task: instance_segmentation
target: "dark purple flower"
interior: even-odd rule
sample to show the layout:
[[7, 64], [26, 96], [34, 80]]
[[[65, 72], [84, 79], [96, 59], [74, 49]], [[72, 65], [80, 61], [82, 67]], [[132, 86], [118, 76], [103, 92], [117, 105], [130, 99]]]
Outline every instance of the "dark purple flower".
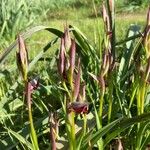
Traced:
[[69, 104], [68, 106], [68, 110], [69, 114], [70, 112], [74, 112], [78, 114], [87, 114], [88, 112], [88, 103], [86, 102], [73, 102]]

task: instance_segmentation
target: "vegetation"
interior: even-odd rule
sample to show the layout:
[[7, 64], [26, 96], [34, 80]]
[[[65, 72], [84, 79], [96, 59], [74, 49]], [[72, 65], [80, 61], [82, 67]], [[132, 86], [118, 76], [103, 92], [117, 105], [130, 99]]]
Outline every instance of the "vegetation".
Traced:
[[[70, 10], [74, 7], [83, 5], [88, 11], [88, 0], [78, 1], [52, 1], [51, 6], [47, 5], [49, 1], [48, 0], [42, 5], [46, 11], [43, 11], [41, 7], [37, 6], [37, 8], [31, 3], [24, 1], [19, 2], [13, 11], [3, 10], [4, 14], [8, 11], [8, 14], [2, 18], [1, 25], [1, 36], [5, 40], [1, 41], [7, 45], [6, 41], [12, 40], [18, 34], [16, 39], [0, 56], [0, 121], [0, 149], [26, 149], [41, 150], [50, 149], [54, 150], [59, 149], [79, 150], [92, 149], [112, 149], [143, 150], [149, 147], [150, 135], [150, 127], [149, 122], [150, 118], [149, 95], [150, 55], [149, 43], [150, 37], [150, 9], [148, 10], [146, 23], [145, 27], [140, 21], [140, 25], [132, 24], [128, 29], [126, 24], [122, 24], [117, 20], [116, 22], [114, 0], [106, 0], [102, 5], [102, 1], [91, 1], [93, 13], [90, 17], [94, 14], [96, 18], [86, 30], [84, 28], [93, 19], [89, 19], [85, 24], [82, 20], [78, 28], [73, 25], [68, 25], [69, 20], [64, 26], [64, 31], [53, 27], [43, 26], [36, 26], [28, 29], [20, 34], [16, 33], [18, 29], [21, 30], [30, 25], [30, 18], [33, 21], [40, 16], [41, 11], [45, 17], [41, 17], [45, 22], [48, 18], [45, 14], [49, 14], [49, 7], [53, 11], [57, 6], [54, 4], [61, 3], [60, 8], [68, 7]], [[100, 19], [97, 9], [98, 4], [102, 6], [102, 14]], [[125, 5], [131, 1], [126, 2], [122, 1], [115, 6], [120, 8], [121, 4], [125, 9]], [[144, 7], [144, 3], [133, 3], [132, 6], [140, 6]], [[5, 3], [13, 5], [7, 1], [1, 1], [1, 11]], [[82, 30], [88, 31], [87, 36], [80, 30], [80, 25]], [[13, 15], [7, 15], [11, 13], [21, 17], [13, 17]], [[31, 10], [34, 15], [27, 16]], [[122, 25], [122, 31], [118, 30], [120, 24]], [[38, 43], [38, 39], [42, 41], [42, 44]], [[22, 18], [21, 23], [17, 22]], [[30, 10], [29, 4], [33, 9]]]
[[[17, 0], [0, 0], [0, 15], [1, 13], [0, 22], [0, 35], [1, 39], [0, 44], [0, 48], [1, 50], [7, 47], [11, 41], [13, 41], [20, 32], [21, 31], [28, 27], [35, 25], [43, 24], [43, 19], [45, 23], [45, 21], [52, 22], [51, 20], [56, 21], [53, 19], [61, 19], [68, 20], [72, 19], [73, 20], [81, 18], [94, 18], [95, 16], [99, 16], [101, 15], [100, 11], [100, 7], [102, 3], [102, 0], [62, 0], [43, 0], [45, 1], [37, 0], [32, 0], [28, 1], [22, 0], [18, 2]], [[143, 11], [143, 8], [147, 7], [148, 3], [148, 0], [140, 1], [136, 1], [136, 0], [131, 2], [130, 0], [118, 0], [120, 1], [116, 1], [116, 11], [119, 12], [135, 12], [136, 10], [141, 11], [139, 10]], [[60, 22], [59, 24], [56, 24], [56, 26], [59, 26]]]

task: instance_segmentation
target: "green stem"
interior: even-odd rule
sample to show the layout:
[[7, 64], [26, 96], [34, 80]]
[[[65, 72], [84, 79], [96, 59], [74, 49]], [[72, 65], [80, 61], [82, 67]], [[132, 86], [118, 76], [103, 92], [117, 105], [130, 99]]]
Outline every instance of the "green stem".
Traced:
[[144, 112], [144, 108], [145, 96], [146, 87], [146, 83], [144, 81], [141, 91], [141, 114], [145, 113]]
[[104, 95], [102, 94], [99, 101], [100, 105], [99, 106], [99, 114], [100, 124], [100, 128], [102, 128], [102, 119], [103, 107], [104, 99]]
[[70, 100], [72, 99], [72, 97], [66, 85], [65, 81], [62, 82], [64, 83], [62, 83], [64, 88], [66, 91], [68, 95]]
[[113, 56], [114, 60], [115, 58], [115, 50], [116, 40], [115, 37], [116, 39], [115, 30], [115, 0], [112, 0], [111, 4], [112, 2], [112, 6], [110, 6], [110, 2], [109, 4], [110, 0], [107, 0], [107, 4], [108, 12], [110, 23], [110, 30], [112, 31], [111, 44], [111, 49]]
[[74, 120], [75, 114], [74, 112], [70, 112], [68, 115], [69, 124], [70, 128], [69, 133], [70, 131], [69, 136], [69, 137], [70, 143], [69, 141], [70, 145], [70, 150], [76, 150], [76, 146], [75, 133], [75, 124]]
[[87, 119], [86, 115], [83, 115], [84, 122], [83, 129], [83, 136], [85, 136], [86, 132], [87, 123]]
[[110, 89], [109, 98], [109, 102], [108, 115], [108, 122], [109, 124], [111, 120], [112, 106], [112, 89]]
[[33, 143], [33, 149], [35, 150], [39, 150], [37, 137], [33, 123], [32, 113], [31, 108], [29, 111], [28, 109], [29, 116], [30, 128], [31, 132], [31, 136]]
[[33, 121], [32, 115], [31, 102], [31, 92], [29, 84], [29, 83], [26, 79], [25, 87], [26, 85], [26, 96], [28, 107], [28, 113], [30, 126], [31, 136], [31, 140], [33, 144], [33, 149], [35, 150], [39, 150], [37, 137], [34, 126]]
[[112, 104], [113, 98], [112, 100], [113, 90], [113, 83], [112, 78], [113, 74], [111, 73], [110, 72], [108, 76], [110, 76], [109, 83], [109, 99], [107, 100], [109, 100], [108, 104], [109, 102], [108, 115], [108, 123], [110, 123], [111, 119], [112, 108]]
[[[103, 92], [100, 98], [99, 112], [99, 114], [100, 126], [99, 126], [101, 130], [102, 126], [102, 119], [103, 115], [102, 117], [103, 109], [104, 98], [104, 94]], [[104, 149], [103, 146], [103, 140], [104, 139], [100, 138], [97, 144], [98, 144], [98, 148], [99, 150], [103, 150]]]
[[[138, 115], [140, 115], [144, 113], [144, 106], [145, 98], [146, 86], [146, 82], [143, 81], [140, 85], [139, 83], [140, 86], [138, 90], [137, 104], [138, 110]], [[136, 145], [136, 150], [139, 150], [139, 142], [141, 138], [140, 133], [141, 123], [138, 123], [137, 126], [137, 133], [136, 142], [137, 140]]]
[[26, 97], [24, 93], [23, 96], [23, 104], [21, 110], [22, 108], [21, 113], [21, 123], [23, 127], [23, 122], [24, 110], [23, 112], [24, 108], [25, 105], [24, 105]]
[[80, 150], [81, 149], [81, 145], [84, 137], [86, 134], [87, 121], [87, 117], [86, 114], [82, 114], [83, 118], [83, 129], [81, 133], [81, 135], [79, 139], [79, 141], [77, 141], [77, 150]]
[[141, 113], [141, 101], [140, 103], [141, 99], [139, 98], [141, 98], [140, 94], [141, 96], [140, 88], [139, 86], [138, 90], [137, 97], [137, 114], [140, 115]]

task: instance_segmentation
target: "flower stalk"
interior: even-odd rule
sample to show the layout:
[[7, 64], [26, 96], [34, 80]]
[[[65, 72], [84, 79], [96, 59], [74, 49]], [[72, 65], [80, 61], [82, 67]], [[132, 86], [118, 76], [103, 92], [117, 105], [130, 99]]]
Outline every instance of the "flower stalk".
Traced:
[[[82, 88], [80, 83], [81, 73], [81, 69], [80, 58], [76, 59], [77, 54], [76, 53], [76, 45], [75, 40], [71, 40], [68, 30], [69, 29], [65, 29], [64, 33], [61, 39], [61, 43], [58, 64], [58, 69], [60, 74], [62, 78], [62, 84], [66, 92], [65, 95], [66, 95], [64, 101], [63, 99], [62, 105], [64, 109], [66, 126], [67, 133], [69, 144], [69, 149], [72, 150], [77, 150], [80, 146], [80, 144], [77, 144], [76, 135], [75, 120], [75, 116], [79, 114], [84, 114], [84, 116], [88, 113], [88, 103], [87, 103], [81, 100], [85, 99], [85, 86]], [[83, 127], [84, 131], [82, 134], [84, 135], [85, 134], [86, 122], [86, 118], [84, 117], [84, 123]], [[65, 79], [64, 77], [63, 75], [65, 75]], [[80, 143], [82, 140], [81, 138]], [[77, 65], [76, 63], [77, 61]]]
[[25, 85], [25, 97], [27, 104], [28, 110], [28, 114], [30, 126], [31, 142], [32, 140], [33, 148], [35, 150], [39, 150], [37, 137], [34, 126], [33, 122], [32, 111], [31, 105], [32, 101], [31, 99], [33, 90], [37, 88], [37, 84], [39, 83], [33, 84], [32, 80], [31, 83], [28, 79], [28, 63], [29, 65], [28, 57], [28, 53], [25, 45], [24, 40], [20, 34], [18, 37], [19, 52], [16, 53], [16, 56], [18, 68], [20, 72]]

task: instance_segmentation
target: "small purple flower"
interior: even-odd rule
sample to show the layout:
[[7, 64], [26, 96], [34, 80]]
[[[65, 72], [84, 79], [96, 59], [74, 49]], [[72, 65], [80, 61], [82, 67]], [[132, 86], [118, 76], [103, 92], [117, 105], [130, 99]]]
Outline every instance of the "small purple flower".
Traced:
[[32, 95], [33, 91], [37, 89], [39, 86], [39, 82], [37, 78], [36, 78], [32, 80], [27, 82], [26, 85], [26, 89], [25, 93], [27, 101], [28, 107], [30, 110], [31, 108], [32, 100], [31, 96], [32, 98]]
[[39, 87], [39, 79], [38, 78], [34, 78], [34, 79], [30, 81], [31, 86], [30, 87], [31, 92], [35, 90]]

